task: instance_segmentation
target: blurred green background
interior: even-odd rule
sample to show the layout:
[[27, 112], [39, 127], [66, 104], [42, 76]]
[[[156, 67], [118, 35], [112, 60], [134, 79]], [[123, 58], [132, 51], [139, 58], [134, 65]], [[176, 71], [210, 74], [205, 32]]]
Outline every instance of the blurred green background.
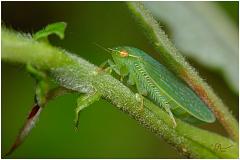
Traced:
[[[24, 143], [9, 157], [14, 158], [182, 158], [170, 145], [166, 144], [163, 140], [141, 126], [134, 120], [105, 101], [101, 100], [82, 112], [80, 119], [80, 128], [78, 132], [75, 132], [73, 122], [77, 95], [65, 95], [49, 103], [43, 112], [38, 123]], [[156, 53], [145, 37], [138, 25], [132, 18], [125, 3], [121, 2], [2, 2], [2, 21], [6, 26], [20, 31], [33, 33], [49, 23], [61, 21], [67, 22], [68, 26], [66, 31], [64, 40], [60, 40], [54, 36], [50, 36], [50, 41], [55, 45], [63, 48], [77, 54], [95, 64], [99, 65], [110, 56], [93, 44], [96, 43], [109, 47], [125, 45], [134, 46], [143, 50], [156, 56]], [[15, 65], [2, 62], [2, 93], [1, 113], [2, 119], [2, 141], [1, 145], [2, 149], [2, 156], [10, 148], [30, 109], [33, 102], [35, 82], [27, 73], [24, 65]], [[202, 77], [213, 87], [216, 92], [230, 108], [234, 115], [238, 118], [238, 94], [231, 91], [221, 75], [206, 68], [191, 58], [189, 62], [196, 67]], [[238, 28], [238, 2], [216, 2], [227, 14]], [[227, 135], [219, 124], [203, 126], [218, 132], [223, 135]], [[163, 28], [167, 30], [167, 25]]]

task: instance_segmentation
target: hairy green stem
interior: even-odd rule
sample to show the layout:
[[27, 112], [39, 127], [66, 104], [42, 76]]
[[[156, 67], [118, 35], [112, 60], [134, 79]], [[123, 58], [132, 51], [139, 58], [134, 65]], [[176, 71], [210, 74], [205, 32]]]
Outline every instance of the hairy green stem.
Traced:
[[161, 28], [157, 22], [152, 16], [144, 7], [140, 2], [128, 2], [128, 5], [135, 18], [141, 25], [150, 41], [161, 56], [161, 58], [164, 62], [166, 66], [174, 72], [180, 77], [187, 82], [190, 87], [196, 92], [209, 107], [214, 113], [217, 118], [226, 130], [232, 139], [238, 142], [239, 134], [238, 122], [234, 117], [229, 111], [228, 108], [222, 101], [214, 92], [212, 88], [204, 81], [194, 69], [177, 50], [174, 46], [170, 41], [165, 33]]
[[[121, 110], [127, 113], [141, 124], [163, 138], [185, 156], [197, 158], [238, 158], [238, 144], [229, 139], [214, 133], [201, 129], [197, 128], [178, 119], [176, 119], [178, 124], [176, 128], [172, 128], [172, 123], [167, 113], [162, 110], [157, 106], [145, 99], [144, 104], [144, 110], [140, 106], [140, 102], [136, 100], [135, 94], [132, 91], [110, 75], [98, 69], [99, 68], [83, 59], [63, 50], [42, 42], [34, 41], [31, 37], [3, 28], [2, 31], [2, 57], [3, 61], [29, 64], [29, 63], [44, 71], [55, 81], [61, 86], [82, 93], [88, 93], [95, 90], [105, 99]], [[229, 147], [223, 151], [215, 146], [219, 145], [223, 148]]]

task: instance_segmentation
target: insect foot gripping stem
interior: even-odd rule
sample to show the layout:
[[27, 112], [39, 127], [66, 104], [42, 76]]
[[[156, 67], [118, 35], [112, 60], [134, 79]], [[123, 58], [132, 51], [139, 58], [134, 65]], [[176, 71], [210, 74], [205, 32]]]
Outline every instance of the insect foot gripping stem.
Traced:
[[92, 92], [94, 93], [89, 93], [79, 97], [77, 100], [77, 107], [75, 111], [76, 116], [75, 119], [75, 129], [78, 130], [79, 123], [79, 119], [80, 111], [87, 107], [96, 101], [98, 101], [100, 99], [101, 95], [97, 92]]
[[140, 108], [143, 113], [144, 107], [144, 100], [143, 96], [137, 93], [135, 95], [137, 101], [141, 103]]
[[105, 71], [103, 70], [107, 70], [107, 68], [105, 69], [106, 66], [108, 62], [108, 61], [109, 60], [105, 61], [101, 64], [100, 65], [97, 69], [96, 72], [99, 73]]
[[[99, 73], [104, 71], [110, 74], [112, 73], [112, 69], [113, 70], [118, 74], [120, 74], [120, 72], [117, 68], [113, 61], [112, 61], [109, 59], [107, 60], [100, 65], [97, 69], [98, 74]], [[108, 66], [108, 67], [105, 66], [109, 65]]]
[[174, 129], [177, 125], [177, 124], [173, 115], [171, 111], [169, 106], [167, 105], [169, 104], [166, 104], [163, 106], [166, 111], [169, 115], [172, 120], [173, 124]]

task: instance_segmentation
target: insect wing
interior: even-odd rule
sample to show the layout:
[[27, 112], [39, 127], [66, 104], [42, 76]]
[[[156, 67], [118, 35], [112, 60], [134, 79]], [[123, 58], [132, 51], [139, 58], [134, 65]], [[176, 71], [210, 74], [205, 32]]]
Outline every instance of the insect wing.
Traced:
[[188, 85], [179, 78], [176, 76], [171, 72], [164, 66], [144, 52], [136, 48], [127, 47], [126, 49], [132, 54], [136, 55], [134, 56], [142, 57], [141, 63], [148, 74], [160, 90], [161, 93], [168, 97], [169, 103], [172, 104], [173, 108], [180, 107], [178, 110], [184, 109], [188, 113], [196, 118], [205, 122], [209, 122], [210, 123], [215, 121], [215, 117], [213, 114], [206, 105], [196, 94], [192, 89], [188, 87]]
[[144, 66], [149, 75], [150, 75], [157, 85], [161, 88], [161, 92], [168, 96], [172, 103], [174, 103], [190, 114], [198, 119], [199, 119], [206, 122], [213, 122], [215, 121], [215, 117], [202, 100], [197, 96], [193, 90], [188, 87], [186, 83], [183, 82], [180, 78], [176, 77], [173, 73], [169, 71], [162, 65], [147, 55], [145, 55], [144, 57], [145, 63], [144, 61]]

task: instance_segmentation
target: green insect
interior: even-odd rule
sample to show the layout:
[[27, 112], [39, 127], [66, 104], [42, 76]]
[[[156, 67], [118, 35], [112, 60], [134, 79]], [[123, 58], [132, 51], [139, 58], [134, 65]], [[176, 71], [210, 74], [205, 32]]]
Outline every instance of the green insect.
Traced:
[[159, 106], [164, 108], [173, 121], [175, 127], [176, 123], [173, 114], [177, 117], [183, 120], [191, 123], [195, 123], [204, 122], [211, 123], [215, 121], [215, 117], [205, 104], [196, 94], [193, 90], [188, 87], [186, 83], [176, 76], [171, 72], [164, 66], [155, 60], [144, 52], [136, 48], [130, 47], [119, 47], [112, 49], [105, 49], [113, 56], [113, 61], [109, 60], [107, 61], [111, 68], [119, 75], [123, 78], [128, 76], [128, 83], [131, 85], [136, 85], [137, 90], [140, 94], [149, 98]]

